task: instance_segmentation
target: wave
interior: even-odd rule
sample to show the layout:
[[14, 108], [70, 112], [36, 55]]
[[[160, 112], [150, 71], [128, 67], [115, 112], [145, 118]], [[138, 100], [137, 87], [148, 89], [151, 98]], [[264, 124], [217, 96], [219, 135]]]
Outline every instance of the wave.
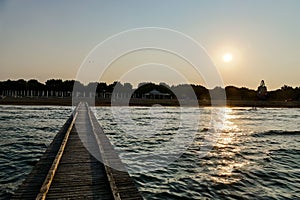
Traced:
[[58, 130], [58, 128], [56, 127], [44, 126], [46, 127], [33, 127], [37, 130], [38, 130], [46, 132], [56, 133]]
[[277, 130], [268, 130], [270, 131], [261, 132], [252, 134], [252, 136], [257, 137], [272, 136], [300, 136], [300, 131], [293, 131]]

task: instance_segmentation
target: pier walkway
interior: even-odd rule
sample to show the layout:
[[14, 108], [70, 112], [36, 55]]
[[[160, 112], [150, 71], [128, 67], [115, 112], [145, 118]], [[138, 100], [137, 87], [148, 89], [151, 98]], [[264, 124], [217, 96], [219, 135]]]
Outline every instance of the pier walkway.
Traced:
[[[86, 103], [80, 103], [73, 113], [56, 136], [53, 141], [27, 178], [11, 198], [14, 199], [131, 199], [142, 199], [142, 198], [135, 185], [133, 180], [126, 171], [124, 166], [114, 149], [109, 140], [103, 132], [97, 120]], [[112, 168], [109, 166], [118, 166], [118, 170]]]

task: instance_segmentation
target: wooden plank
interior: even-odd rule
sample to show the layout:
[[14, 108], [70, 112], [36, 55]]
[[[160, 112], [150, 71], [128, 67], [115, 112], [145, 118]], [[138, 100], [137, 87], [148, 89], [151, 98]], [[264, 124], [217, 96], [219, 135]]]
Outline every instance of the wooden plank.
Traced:
[[[105, 166], [106, 173], [115, 199], [142, 199], [142, 198], [135, 185], [133, 179], [129, 175], [127, 171], [106, 135], [104, 133], [101, 127], [93, 113], [89, 109], [89, 117], [92, 123], [93, 129], [97, 142], [99, 146], [102, 159], [106, 165]], [[117, 185], [119, 180], [122, 180], [123, 184], [127, 186], [127, 191]], [[111, 168], [112, 167], [117, 166], [121, 171], [116, 170]], [[124, 176], [119, 176], [122, 174]]]
[[[61, 163], [53, 180], [53, 184], [51, 186], [47, 195], [47, 197], [52, 198], [63, 198], [67, 197], [69, 198], [73, 197], [80, 198], [97, 197], [102, 196], [106, 199], [113, 199], [110, 187], [105, 173], [103, 164], [93, 157], [84, 146], [78, 134], [77, 130], [78, 128], [86, 134], [92, 134], [88, 124], [87, 111], [86, 109], [78, 109], [78, 118], [76, 121], [76, 125], [70, 135], [70, 140], [69, 138], [68, 144], [62, 157]], [[93, 143], [88, 143], [91, 145]]]
[[[84, 104], [80, 104], [74, 113], [77, 117], [76, 120], [72, 114], [56, 136], [53, 141], [27, 178], [15, 193], [11, 199], [35, 199], [39, 193], [40, 189], [45, 182], [48, 188], [45, 195], [39, 195], [48, 199], [129, 199], [142, 199], [142, 198], [135, 185], [133, 180], [129, 175], [115, 150], [109, 140], [103, 132], [101, 127], [93, 114], [90, 110], [88, 106]], [[50, 182], [45, 181], [51, 167], [56, 159], [60, 155], [59, 161], [56, 163], [55, 172]], [[83, 141], [89, 145], [88, 149], [98, 153], [97, 158], [102, 158], [108, 165], [108, 167], [95, 158], [84, 146]], [[120, 167], [121, 171], [116, 170], [110, 167], [111, 165]], [[74, 118], [76, 126], [71, 125]], [[69, 135], [66, 137], [66, 132]]]

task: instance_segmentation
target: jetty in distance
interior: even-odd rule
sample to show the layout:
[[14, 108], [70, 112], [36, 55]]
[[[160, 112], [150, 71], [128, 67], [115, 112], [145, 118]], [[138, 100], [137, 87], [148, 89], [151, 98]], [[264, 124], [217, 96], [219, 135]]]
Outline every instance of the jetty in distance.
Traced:
[[[142, 198], [133, 180], [127, 172], [125, 167], [109, 140], [106, 136], [94, 115], [86, 102], [80, 102], [79, 104], [56, 136], [51, 144], [25, 180], [12, 197], [13, 200], [30, 199], [117, 199], [119, 200], [124, 199], [137, 200]], [[97, 158], [101, 158], [101, 161], [95, 158], [88, 149], [92, 149], [97, 152]], [[83, 140], [90, 147], [88, 148], [83, 144]], [[118, 169], [113, 168], [112, 166], [118, 166]]]

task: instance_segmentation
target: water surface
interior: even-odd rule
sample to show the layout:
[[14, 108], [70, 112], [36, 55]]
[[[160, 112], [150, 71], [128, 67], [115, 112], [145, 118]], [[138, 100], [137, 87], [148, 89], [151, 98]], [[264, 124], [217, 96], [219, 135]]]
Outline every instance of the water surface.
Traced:
[[[218, 131], [219, 137], [211, 150], [205, 157], [201, 156], [201, 146], [206, 136], [217, 130], [212, 130], [210, 126], [212, 113], [214, 108], [190, 108], [183, 110], [173, 107], [167, 108], [131, 107], [129, 115], [132, 120], [121, 122], [115, 119], [110, 107], [97, 107], [96, 111], [97, 117], [104, 130], [119, 152], [122, 159], [126, 164], [138, 187], [145, 199], [199, 199], [203, 198], [216, 199], [300, 199], [300, 113], [300, 109], [276, 108], [260, 108], [256, 111], [249, 108], [226, 108], [224, 118], [224, 126]], [[0, 106], [0, 199], [7, 199], [27, 175], [51, 142], [54, 137], [71, 113], [71, 107], [5, 106]], [[180, 123], [181, 117], [200, 118], [196, 133], [192, 124], [182, 127]], [[188, 137], [180, 137], [182, 141], [173, 144], [188, 144], [184, 146], [173, 146], [169, 143], [175, 138], [179, 130], [183, 131]]]

